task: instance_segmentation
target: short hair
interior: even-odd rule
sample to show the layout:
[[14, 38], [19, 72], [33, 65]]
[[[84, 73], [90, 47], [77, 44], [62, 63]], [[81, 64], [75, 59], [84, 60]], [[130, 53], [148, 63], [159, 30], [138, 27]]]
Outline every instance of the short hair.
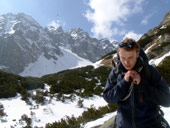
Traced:
[[[131, 51], [136, 50], [138, 53], [140, 49], [140, 45], [133, 39], [131, 38], [127, 38], [127, 37], [121, 42], [120, 43], [118, 47], [118, 49], [121, 48], [125, 49], [127, 51]], [[129, 47], [129, 45], [124, 45], [122, 46], [123, 43], [128, 43], [129, 44], [130, 43], [132, 47]]]

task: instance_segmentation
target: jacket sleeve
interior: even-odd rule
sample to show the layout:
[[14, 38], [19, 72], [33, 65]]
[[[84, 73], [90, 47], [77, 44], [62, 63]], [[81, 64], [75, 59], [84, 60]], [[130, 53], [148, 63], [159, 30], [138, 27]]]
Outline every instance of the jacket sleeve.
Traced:
[[150, 66], [151, 76], [151, 81], [149, 82], [142, 80], [141, 81], [140, 86], [144, 89], [142, 89], [148, 100], [155, 104], [160, 105], [165, 107], [169, 107], [170, 105], [170, 86], [169, 86], [161, 75], [154, 67]]
[[119, 75], [119, 79], [118, 77], [114, 72], [114, 70], [112, 70], [107, 79], [106, 85], [103, 93], [103, 97], [106, 101], [107, 102], [110, 104], [114, 104], [119, 102], [119, 101], [125, 97], [128, 92], [130, 86], [130, 82], [126, 82], [123, 77], [124, 76]]

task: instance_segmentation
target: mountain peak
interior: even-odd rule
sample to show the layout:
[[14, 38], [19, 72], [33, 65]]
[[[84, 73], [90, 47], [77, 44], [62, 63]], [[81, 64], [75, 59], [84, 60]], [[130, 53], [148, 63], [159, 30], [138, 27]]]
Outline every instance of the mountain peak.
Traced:
[[[23, 13], [13, 14], [14, 13], [10, 13], [0, 16], [0, 43], [1, 47], [0, 54], [0, 69], [1, 69], [7, 72], [11, 72], [16, 74], [20, 74], [25, 71], [25, 72], [34, 71], [32, 69], [43, 67], [44, 71], [40, 70], [40, 74], [43, 75], [52, 71], [46, 71], [49, 69], [47, 65], [45, 65], [46, 62], [50, 62], [50, 65], [54, 65], [53, 67], [57, 66], [58, 63], [65, 65], [65, 69], [72, 68], [71, 65], [66, 67], [67, 60], [62, 59], [62, 62], [58, 62], [63, 58], [67, 59], [65, 54], [71, 54], [67, 56], [74, 55], [87, 60], [91, 62], [95, 62], [97, 60], [101, 57], [114, 49], [113, 44], [109, 41], [105, 39], [99, 40], [95, 38], [91, 38], [88, 33], [79, 28], [70, 29], [68, 32], [64, 32], [61, 26], [54, 22], [53, 22], [44, 28], [39, 25], [32, 17]], [[42, 65], [38, 60], [45, 60]], [[74, 62], [78, 65], [79, 62]], [[73, 59], [68, 61], [74, 61]], [[64, 65], [62, 69], [64, 70]], [[67, 50], [63, 50], [63, 48]], [[69, 52], [65, 52], [68, 50]], [[27, 71], [24, 69], [28, 69]], [[73, 66], [76, 67], [76, 65]]]
[[[3, 33], [10, 34], [14, 34], [15, 32], [18, 28], [20, 26], [24, 29], [26, 29], [27, 27], [27, 29], [31, 26], [37, 27], [41, 27], [32, 17], [23, 13], [14, 14], [12, 13], [6, 13], [8, 14], [1, 15], [0, 20], [0, 36]], [[26, 27], [23, 27], [24, 26]]]
[[162, 21], [160, 25], [162, 25], [169, 26], [170, 24], [170, 10], [165, 16], [163, 21]]
[[34, 22], [38, 24], [31, 16], [24, 13], [18, 13], [16, 14], [12, 13], [9, 13], [1, 15], [3, 17], [10, 20], [15, 20], [13, 19], [18, 20], [26, 20], [30, 22]]
[[46, 29], [45, 30], [49, 32], [57, 34], [61, 34], [64, 33], [64, 32], [61, 26], [55, 27], [57, 26], [48, 26], [44, 28]]

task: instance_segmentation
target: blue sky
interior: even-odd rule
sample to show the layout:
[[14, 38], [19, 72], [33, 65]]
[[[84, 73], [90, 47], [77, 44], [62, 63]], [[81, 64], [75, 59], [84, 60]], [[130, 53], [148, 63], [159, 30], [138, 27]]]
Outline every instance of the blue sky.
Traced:
[[80, 28], [89, 33], [91, 37], [95, 37], [99, 39], [103, 38], [107, 38], [111, 40], [115, 40], [120, 41], [127, 36], [135, 38], [137, 40], [145, 33], [150, 29], [160, 24], [164, 17], [167, 12], [170, 11], [170, 0], [0, 0], [0, 15], [5, 14], [11, 12], [15, 14], [22, 12], [33, 17], [40, 25], [44, 27], [50, 24], [56, 25], [56, 26], [60, 25], [66, 31], [73, 28]]

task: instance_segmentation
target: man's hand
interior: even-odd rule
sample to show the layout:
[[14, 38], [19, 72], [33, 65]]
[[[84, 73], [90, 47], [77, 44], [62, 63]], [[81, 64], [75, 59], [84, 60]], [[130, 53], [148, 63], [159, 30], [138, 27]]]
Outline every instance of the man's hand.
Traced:
[[138, 72], [137, 74], [137, 72], [133, 70], [130, 70], [126, 72], [124, 78], [126, 82], [130, 82], [131, 78], [133, 82], [133, 83], [137, 85], [139, 84], [141, 80], [141, 76], [140, 76]]

